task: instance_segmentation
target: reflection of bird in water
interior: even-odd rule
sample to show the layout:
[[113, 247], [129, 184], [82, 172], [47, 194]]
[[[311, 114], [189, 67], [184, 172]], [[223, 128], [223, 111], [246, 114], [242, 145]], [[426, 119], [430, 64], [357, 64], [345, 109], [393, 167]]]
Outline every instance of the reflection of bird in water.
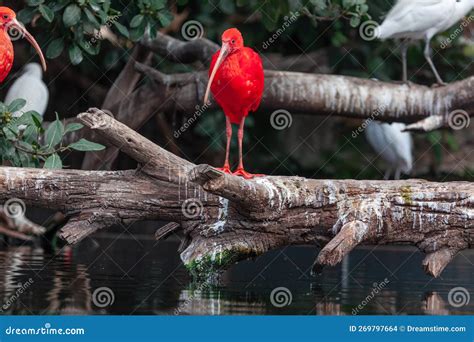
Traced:
[[49, 306], [45, 311], [52, 314], [71, 315], [83, 315], [92, 313], [92, 300], [90, 280], [90, 276], [86, 266], [78, 263], [75, 269], [67, 269], [67, 271], [57, 270], [54, 273], [53, 282], [50, 290], [47, 295]]
[[[0, 293], [3, 293], [2, 303], [8, 306], [4, 313], [8, 312], [17, 314], [21, 314], [25, 307], [30, 308], [33, 306], [28, 302], [33, 297], [25, 295], [38, 279], [31, 270], [35, 262], [42, 263], [44, 256], [41, 249], [35, 249], [30, 246], [11, 246], [0, 252]], [[26, 313], [30, 314], [30, 310]], [[22, 292], [17, 292], [22, 289]], [[18, 298], [15, 296], [22, 296]]]
[[186, 289], [181, 292], [178, 305], [173, 312], [177, 315], [245, 315], [250, 313], [260, 315], [268, 314], [266, 306], [264, 302], [258, 301], [251, 303], [244, 299], [238, 298], [221, 298], [221, 291], [217, 289], [215, 290], [210, 288], [206, 287], [195, 289]]
[[431, 50], [430, 43], [432, 38], [437, 34], [445, 31], [458, 22], [474, 7], [474, 0], [398, 0], [387, 16], [383, 23], [377, 29], [377, 35], [379, 39], [397, 38], [405, 40], [402, 44], [403, 77], [403, 81], [407, 82], [407, 50], [408, 46], [407, 41], [412, 40], [425, 40], [425, 46], [424, 55], [434, 74], [439, 84], [444, 84], [431, 58]]
[[426, 314], [433, 315], [449, 315], [450, 311], [446, 308], [446, 304], [445, 302], [440, 295], [436, 292], [432, 292], [425, 295], [425, 298], [423, 302], [424, 304], [424, 311]]
[[389, 165], [385, 174], [384, 179], [389, 179], [392, 172], [394, 172], [396, 180], [400, 179], [401, 172], [402, 172], [408, 175], [411, 173], [413, 166], [413, 144], [411, 134], [403, 131], [405, 129], [406, 125], [402, 123], [395, 123], [389, 124], [375, 121], [370, 121], [367, 126], [365, 132], [366, 137], [370, 144], [379, 156], [380, 155]]
[[19, 112], [12, 113], [14, 117], [19, 117], [24, 113], [30, 111], [35, 111], [42, 116], [43, 116], [47, 108], [49, 97], [49, 92], [47, 86], [42, 80], [43, 74], [41, 67], [38, 63], [30, 63], [25, 65], [21, 72], [21, 76], [13, 82], [7, 93], [4, 103], [8, 105], [17, 99], [22, 99], [26, 100], [26, 104]]

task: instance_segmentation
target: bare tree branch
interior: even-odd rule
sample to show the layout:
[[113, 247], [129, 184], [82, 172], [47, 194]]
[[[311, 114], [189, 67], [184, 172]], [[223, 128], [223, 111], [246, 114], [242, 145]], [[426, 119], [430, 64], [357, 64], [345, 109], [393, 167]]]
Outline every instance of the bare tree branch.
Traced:
[[[264, 96], [260, 109], [270, 111], [283, 109], [295, 114], [300, 113], [318, 115], [334, 115], [355, 118], [375, 119], [379, 121], [412, 123], [433, 116], [441, 116], [445, 123], [450, 113], [455, 110], [464, 110], [469, 116], [474, 116], [474, 95], [470, 89], [474, 86], [474, 77], [453, 83], [445, 87], [431, 88], [424, 86], [382, 82], [345, 76], [308, 74], [291, 72], [266, 71]], [[167, 101], [160, 106], [160, 111], [175, 110], [187, 113], [194, 113], [196, 105], [202, 105], [202, 97], [208, 80], [206, 72], [186, 74], [166, 75], [147, 66], [139, 65], [138, 69], [153, 79], [155, 84], [161, 86], [165, 85], [172, 88]]]
[[[156, 38], [143, 41], [142, 44], [153, 52], [170, 61], [175, 63], [188, 64], [199, 62], [205, 66], [209, 65], [213, 54], [221, 47], [212, 41], [205, 38], [202, 38], [189, 41], [182, 41], [165, 34], [158, 33]], [[268, 53], [262, 54], [262, 61], [265, 69], [272, 70], [279, 70], [303, 72], [331, 73], [331, 69], [329, 61], [329, 49], [321, 49], [321, 50], [309, 52], [302, 55], [283, 55], [275, 53]]]

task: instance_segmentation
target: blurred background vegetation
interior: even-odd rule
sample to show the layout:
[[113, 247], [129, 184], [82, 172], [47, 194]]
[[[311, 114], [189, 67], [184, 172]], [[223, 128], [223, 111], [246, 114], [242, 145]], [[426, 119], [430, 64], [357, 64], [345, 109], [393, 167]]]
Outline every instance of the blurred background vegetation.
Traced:
[[[394, 2], [385, 0], [313, 0], [309, 1], [287, 0], [242, 0], [178, 1], [156, 0], [114, 1], [106, 0], [18, 0], [0, 2], [18, 11], [20, 19], [37, 38], [49, 60], [49, 69], [45, 79], [50, 91], [50, 102], [45, 120], [54, 121], [56, 111], [60, 118], [72, 117], [90, 107], [100, 107], [106, 93], [126, 63], [133, 47], [146, 34], [153, 37], [159, 29], [182, 40], [181, 26], [188, 20], [197, 20], [204, 27], [204, 37], [219, 43], [220, 34], [229, 27], [238, 27], [242, 32], [246, 43], [267, 58], [294, 59], [294, 65], [299, 71], [348, 75], [364, 78], [375, 78], [385, 81], [401, 79], [401, 64], [396, 42], [361, 39], [358, 25], [369, 20], [381, 21]], [[316, 178], [382, 178], [384, 166], [371, 150], [363, 136], [352, 138], [351, 133], [361, 124], [361, 120], [349, 120], [344, 118], [307, 116], [302, 113], [292, 113], [293, 121], [290, 128], [280, 131], [273, 129], [270, 124], [270, 113], [258, 112], [248, 119], [245, 142], [249, 169], [256, 172], [287, 175], [294, 174]], [[441, 180], [463, 179], [472, 180], [474, 167], [474, 138], [472, 126], [459, 132], [443, 131], [415, 136], [415, 176]], [[173, 142], [177, 154], [195, 161], [221, 165], [224, 152], [224, 115], [219, 111], [205, 113], [192, 128]], [[449, 82], [465, 78], [473, 74], [474, 45], [473, 40], [473, 22], [451, 44], [442, 49], [442, 42], [451, 32], [438, 36], [433, 42], [435, 61], [444, 79]], [[169, 145], [169, 138], [191, 113], [160, 113], [143, 127], [140, 132], [161, 145]], [[430, 85], [435, 81], [424, 60], [421, 45], [416, 45], [409, 50], [409, 75], [412, 82]], [[165, 74], [205, 69], [209, 66], [197, 64], [184, 66], [167, 62], [157, 57], [152, 64]], [[15, 42], [16, 52], [15, 71], [32, 58], [32, 51], [25, 42]], [[263, 45], [295, 13], [299, 13], [298, 19], [289, 25], [273, 44]], [[70, 154], [63, 164], [73, 167], [80, 167], [80, 154]], [[121, 154], [117, 168], [133, 168], [132, 161]], [[13, 76], [1, 85], [3, 96]]]

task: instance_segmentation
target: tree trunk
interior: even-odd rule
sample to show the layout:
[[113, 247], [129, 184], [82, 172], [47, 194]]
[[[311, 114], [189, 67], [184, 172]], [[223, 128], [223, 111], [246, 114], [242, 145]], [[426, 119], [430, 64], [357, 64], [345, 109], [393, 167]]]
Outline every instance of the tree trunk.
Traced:
[[102, 111], [95, 109], [79, 115], [78, 120], [139, 163], [137, 170], [117, 171], [41, 170], [37, 169], [0, 168], [0, 181], [3, 185], [0, 194], [1, 202], [13, 198], [22, 200], [27, 204], [61, 210], [70, 218], [59, 234], [69, 243], [75, 243], [98, 230], [120, 222], [125, 224], [138, 220], [166, 220], [178, 223], [165, 226], [156, 233], [161, 238], [178, 229], [185, 235], [181, 257], [187, 268], [194, 274], [200, 276], [228, 267], [237, 261], [260, 255], [272, 249], [290, 245], [307, 245], [324, 246], [314, 264], [315, 271], [326, 265], [335, 265], [358, 244], [413, 244], [428, 254], [423, 264], [428, 273], [437, 277], [459, 251], [474, 246], [474, 184], [466, 182], [437, 183], [420, 180], [391, 181], [315, 180], [296, 177], [265, 177], [249, 180], [225, 174], [207, 165], [195, 165], [159, 147]]

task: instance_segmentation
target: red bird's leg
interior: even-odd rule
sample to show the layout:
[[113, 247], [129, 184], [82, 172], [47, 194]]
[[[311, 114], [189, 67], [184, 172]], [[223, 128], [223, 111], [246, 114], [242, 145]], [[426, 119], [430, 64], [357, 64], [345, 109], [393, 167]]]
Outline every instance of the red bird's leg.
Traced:
[[239, 164], [237, 169], [233, 174], [237, 176], [241, 176], [245, 178], [246, 179], [251, 179], [255, 177], [260, 177], [265, 175], [257, 174], [252, 174], [245, 171], [243, 163], [243, 156], [242, 149], [243, 151], [242, 144], [243, 146], [244, 129], [245, 117], [243, 117], [239, 127], [238, 133], [239, 155]]
[[216, 168], [219, 170], [223, 172], [228, 174], [232, 174], [231, 170], [230, 169], [229, 156], [230, 150], [230, 146], [232, 134], [232, 125], [229, 118], [226, 115], [226, 140], [227, 138], [226, 145], [226, 153], [224, 166], [221, 168]]

